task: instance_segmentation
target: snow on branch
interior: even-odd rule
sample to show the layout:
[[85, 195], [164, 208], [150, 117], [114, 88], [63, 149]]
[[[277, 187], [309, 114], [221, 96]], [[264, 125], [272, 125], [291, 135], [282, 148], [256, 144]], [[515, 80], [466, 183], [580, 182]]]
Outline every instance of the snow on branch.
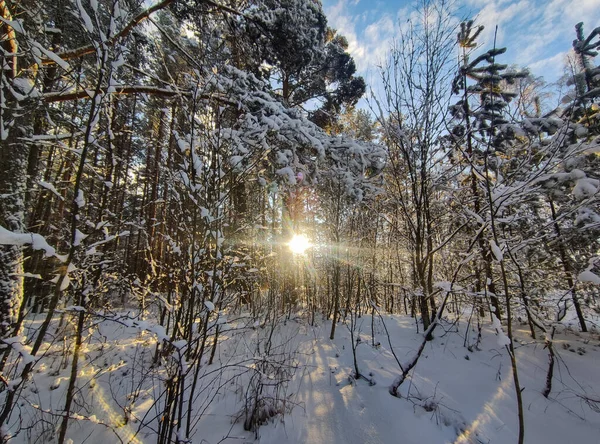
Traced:
[[494, 240], [490, 240], [489, 243], [492, 252], [496, 261], [498, 262], [502, 262], [503, 258], [503, 254], [502, 249], [498, 246]]
[[[192, 92], [190, 91], [168, 89], [143, 85], [111, 85], [110, 87], [104, 88], [101, 92], [119, 95], [128, 94], [150, 94], [165, 97], [183, 96], [192, 97]], [[44, 101], [47, 103], [59, 102], [73, 100], [88, 98], [92, 98], [94, 94], [94, 90], [88, 89], [77, 89], [65, 92], [55, 92], [47, 93], [42, 96]]]
[[[121, 39], [125, 37], [138, 25], [150, 17], [154, 13], [166, 8], [177, 0], [164, 0], [144, 10], [134, 17], [125, 25], [123, 29], [103, 43], [108, 46], [111, 46]], [[87, 45], [57, 53], [56, 56], [64, 61], [80, 58], [84, 56], [96, 52], [96, 47], [92, 44]], [[234, 9], [210, 0], [201, 0], [201, 2], [218, 9], [236, 15], [243, 15], [242, 13]], [[54, 57], [43, 58], [41, 62], [45, 65], [55, 64], [56, 61]]]
[[578, 280], [581, 282], [589, 282], [598, 285], [600, 285], [600, 276], [594, 273], [589, 270], [585, 270], [578, 275]]
[[53, 256], [57, 258], [62, 262], [66, 262], [66, 256], [57, 253], [54, 247], [50, 246], [46, 240], [42, 235], [35, 233], [14, 233], [1, 226], [0, 227], [0, 245], [10, 245], [21, 246], [30, 245], [35, 250], [43, 250], [48, 258]]
[[[176, 0], [164, 0], [148, 8], [130, 20], [126, 26], [119, 32], [105, 42], [106, 46], [112, 46], [120, 39], [127, 36], [132, 30], [136, 26], [148, 18], [151, 14], [167, 7]], [[96, 48], [92, 43], [75, 49], [63, 51], [56, 54], [61, 60], [65, 61], [79, 58], [95, 52]], [[55, 64], [56, 60], [53, 58], [44, 58], [41, 62], [45, 65]]]

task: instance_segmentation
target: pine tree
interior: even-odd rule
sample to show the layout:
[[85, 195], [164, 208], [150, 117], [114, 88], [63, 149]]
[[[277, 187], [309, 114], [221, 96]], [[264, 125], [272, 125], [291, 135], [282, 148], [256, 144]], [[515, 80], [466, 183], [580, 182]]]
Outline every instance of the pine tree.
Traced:
[[483, 225], [476, 234], [483, 260], [486, 273], [486, 282], [493, 308], [492, 319], [501, 319], [500, 305], [492, 269], [492, 262], [499, 264], [501, 283], [504, 295], [509, 343], [506, 347], [510, 358], [517, 401], [519, 425], [519, 444], [524, 441], [524, 419], [522, 398], [512, 332], [512, 293], [509, 286], [509, 278], [503, 248], [510, 248], [506, 242], [501, 242], [501, 233], [498, 219], [505, 216], [504, 209], [507, 205], [502, 175], [500, 168], [502, 155], [510, 150], [513, 144], [517, 142], [515, 129], [509, 123], [507, 113], [508, 103], [515, 95], [503, 88], [503, 84], [512, 84], [515, 79], [523, 77], [527, 74], [520, 72], [507, 72], [507, 66], [496, 63], [496, 57], [504, 53], [506, 48], [492, 48], [471, 61], [469, 50], [475, 47], [476, 38], [484, 28], [480, 26], [473, 30], [473, 21], [461, 22], [461, 29], [458, 35], [458, 41], [462, 51], [462, 58], [458, 73], [453, 81], [452, 92], [463, 97], [451, 108], [453, 117], [458, 121], [452, 130], [452, 140], [466, 162], [466, 167], [470, 177], [473, 202], [472, 214], [476, 214]]

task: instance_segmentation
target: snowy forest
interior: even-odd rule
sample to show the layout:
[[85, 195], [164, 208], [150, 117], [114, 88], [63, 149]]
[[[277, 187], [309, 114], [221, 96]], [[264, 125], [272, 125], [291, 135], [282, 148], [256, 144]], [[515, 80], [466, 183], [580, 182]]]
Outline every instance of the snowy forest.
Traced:
[[598, 442], [600, 431], [600, 121], [600, 23], [573, 23], [572, 34], [561, 36], [567, 56], [562, 79], [552, 84], [502, 60], [511, 49], [479, 42], [483, 27], [448, 0], [418, 0], [409, 16], [402, 19], [371, 86], [359, 75], [346, 38], [329, 26], [320, 0], [0, 0], [2, 62], [0, 103], [0, 441], [18, 443], [451, 443]]

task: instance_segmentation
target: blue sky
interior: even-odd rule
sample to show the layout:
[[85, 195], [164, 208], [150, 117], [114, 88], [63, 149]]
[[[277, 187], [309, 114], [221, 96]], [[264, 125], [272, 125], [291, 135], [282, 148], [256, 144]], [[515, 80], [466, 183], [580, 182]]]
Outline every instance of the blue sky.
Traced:
[[[476, 17], [476, 23], [487, 27], [479, 39], [484, 49], [492, 48], [494, 28], [498, 25], [498, 47], [507, 46], [507, 52], [499, 62], [527, 67], [535, 76], [542, 76], [549, 82], [556, 81], [563, 72], [564, 61], [575, 36], [574, 27], [576, 23], [583, 21], [586, 35], [596, 27], [600, 26], [600, 0], [457, 0], [459, 17]], [[393, 37], [399, 19], [405, 21], [413, 7], [414, 2], [403, 0], [380, 1], [376, 0], [321, 0], [330, 25], [348, 38], [350, 52], [356, 61], [359, 72], [370, 83], [377, 74], [375, 66], [383, 59]]]

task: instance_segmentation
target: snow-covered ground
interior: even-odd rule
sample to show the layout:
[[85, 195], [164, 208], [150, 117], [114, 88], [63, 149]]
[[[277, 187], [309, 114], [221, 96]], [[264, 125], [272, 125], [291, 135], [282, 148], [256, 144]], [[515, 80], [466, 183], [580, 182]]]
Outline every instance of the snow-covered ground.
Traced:
[[[444, 323], [427, 345], [412, 375], [401, 386], [402, 398], [391, 397], [387, 389], [399, 372], [383, 327], [385, 321], [393, 349], [401, 362], [410, 360], [423, 339], [415, 332], [415, 320], [408, 317], [388, 315], [374, 321], [375, 339], [371, 338], [371, 316], [358, 318], [355, 332], [361, 337], [357, 349], [359, 371], [368, 378], [353, 380], [353, 359], [349, 326], [339, 323], [334, 341], [329, 340], [330, 321], [320, 321], [313, 328], [299, 317], [278, 325], [271, 337], [269, 327], [240, 320], [225, 330], [213, 364], [201, 367], [194, 403], [193, 443], [284, 443], [513, 443], [517, 441], [517, 411], [509, 358], [505, 348], [501, 346], [488, 318], [483, 326], [481, 343], [476, 348], [477, 330], [472, 327], [468, 333], [469, 348], [464, 346], [466, 322]], [[79, 374], [78, 406], [67, 435], [75, 443], [131, 442], [136, 443], [156, 442], [156, 428], [160, 418], [165, 369], [151, 366], [157, 335], [151, 322], [130, 326], [105, 321], [98, 334], [87, 343]], [[549, 354], [540, 342], [531, 340], [524, 324], [518, 331], [517, 355], [525, 409], [525, 443], [600, 443], [600, 405], [587, 403], [582, 396], [600, 400], [600, 337], [597, 331], [585, 334], [565, 330], [554, 336], [557, 358], [552, 392], [548, 400], [543, 395]], [[17, 419], [24, 425], [34, 422], [32, 428], [19, 434], [17, 442], [50, 442], [56, 429], [70, 369], [63, 357], [64, 348], [61, 336], [57, 335], [38, 366], [33, 380], [22, 393], [20, 411], [24, 419]], [[271, 405], [278, 414], [267, 420], [256, 433], [244, 431], [244, 402], [248, 399], [250, 382], [263, 381], [265, 398], [276, 392], [270, 383], [291, 379], [286, 388], [282, 385]], [[265, 344], [270, 336], [271, 346], [268, 352]], [[14, 432], [17, 418], [11, 423]]]
[[[261, 429], [262, 442], [383, 443], [440, 443], [453, 442], [512, 443], [517, 441], [518, 424], [510, 364], [506, 350], [499, 346], [494, 332], [485, 327], [479, 350], [470, 351], [464, 347], [464, 323], [448, 326], [446, 332], [438, 331], [435, 339], [428, 344], [412, 378], [402, 384], [403, 399], [393, 398], [388, 392], [388, 387], [396, 375], [397, 365], [390, 352], [380, 321], [376, 321], [376, 341], [382, 345], [371, 347], [370, 318], [363, 318], [361, 343], [358, 348], [359, 368], [362, 373], [372, 375], [377, 384], [372, 386], [362, 379], [350, 384], [348, 378], [353, 368], [349, 331], [341, 327], [334, 342], [328, 339], [329, 323], [325, 323], [316, 334], [317, 340], [310, 341], [306, 362], [308, 366], [299, 379], [299, 398], [304, 409], [295, 409], [285, 423]], [[548, 400], [542, 396], [547, 369], [548, 353], [540, 344], [530, 341], [524, 329], [519, 332], [520, 341], [517, 350], [525, 410], [525, 442], [540, 443], [600, 443], [600, 411], [594, 411], [577, 395], [584, 394], [600, 400], [600, 338], [597, 333], [583, 334], [568, 332], [555, 339], [558, 356], [553, 390]], [[415, 332], [414, 319], [390, 315], [385, 320], [395, 350], [400, 360], [411, 358], [423, 337]], [[477, 332], [471, 331], [472, 340]]]

